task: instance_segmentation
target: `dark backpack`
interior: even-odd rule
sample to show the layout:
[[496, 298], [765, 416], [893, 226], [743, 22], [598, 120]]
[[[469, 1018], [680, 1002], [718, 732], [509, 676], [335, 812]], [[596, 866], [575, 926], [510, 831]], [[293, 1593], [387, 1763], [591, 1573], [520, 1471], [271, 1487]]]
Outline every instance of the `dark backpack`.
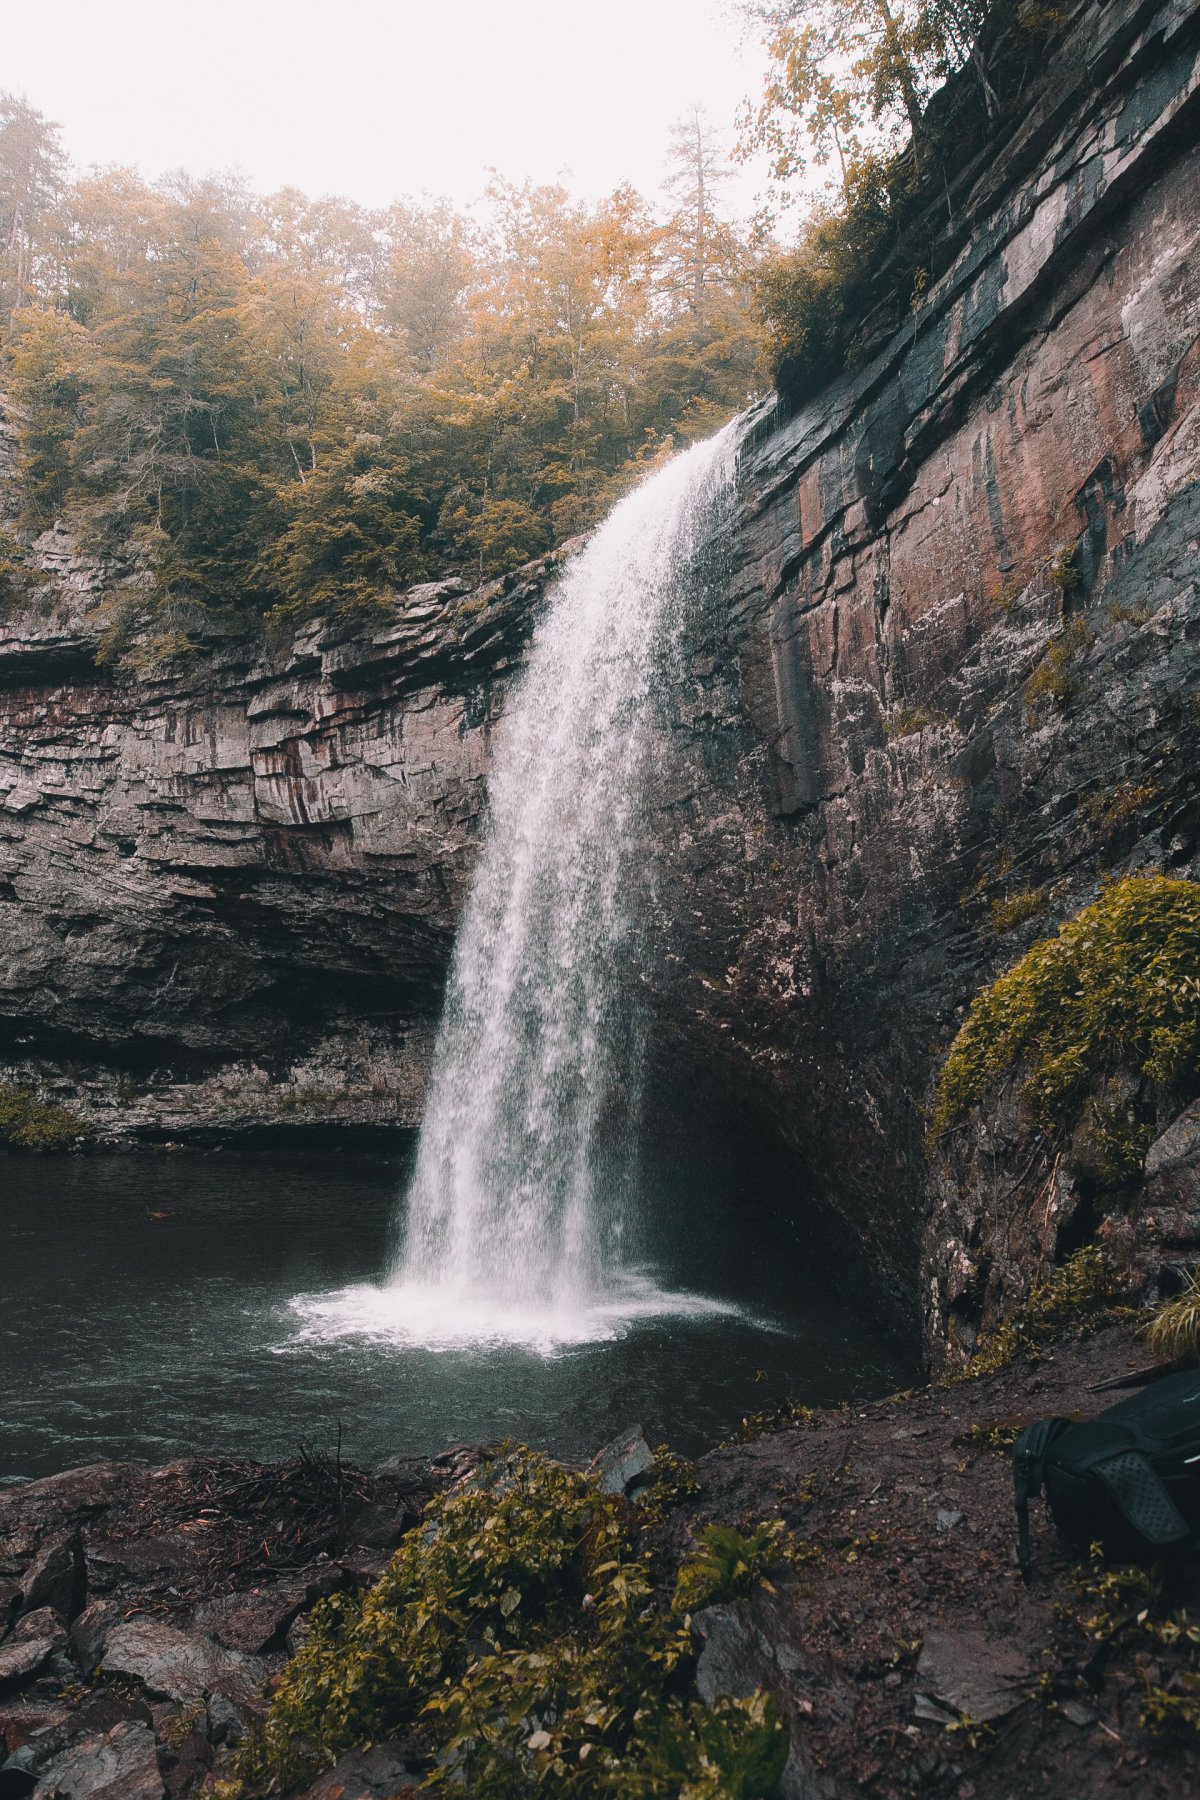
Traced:
[[1056, 1526], [1067, 1540], [1082, 1550], [1099, 1541], [1105, 1555], [1121, 1561], [1152, 1562], [1164, 1556], [1184, 1554], [1200, 1541], [1200, 1370], [1166, 1376], [1085, 1423], [1058, 1418], [1043, 1420], [1023, 1431], [1015, 1442], [1013, 1456], [1019, 1563], [1026, 1574], [1029, 1568], [1028, 1505], [1043, 1488]]

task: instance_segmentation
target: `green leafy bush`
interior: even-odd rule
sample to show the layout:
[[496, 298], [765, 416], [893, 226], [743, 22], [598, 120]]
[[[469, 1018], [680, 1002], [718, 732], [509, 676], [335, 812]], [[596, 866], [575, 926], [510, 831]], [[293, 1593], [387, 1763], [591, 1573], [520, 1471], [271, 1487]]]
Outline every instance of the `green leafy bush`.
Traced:
[[0, 1142], [18, 1150], [44, 1152], [71, 1150], [77, 1147], [84, 1131], [80, 1121], [66, 1108], [40, 1098], [33, 1089], [19, 1084], [0, 1084]]
[[415, 1731], [438, 1756], [427, 1785], [490, 1800], [516, 1800], [527, 1795], [648, 1797], [686, 1793], [698, 1800], [748, 1800], [771, 1793], [786, 1759], [787, 1735], [768, 1696], [726, 1701], [711, 1711], [688, 1701], [694, 1652], [686, 1619], [654, 1602], [647, 1557], [633, 1543], [634, 1517], [625, 1501], [602, 1495], [583, 1477], [521, 1447], [496, 1456], [469, 1489], [434, 1501], [422, 1526], [408, 1534], [381, 1580], [362, 1596], [335, 1596], [315, 1612], [312, 1635], [290, 1664], [264, 1725], [249, 1736], [238, 1755], [233, 1793], [285, 1792], [348, 1749]]
[[716, 1524], [709, 1525], [701, 1532], [699, 1551], [680, 1570], [674, 1593], [674, 1604], [677, 1612], [690, 1613], [709, 1605], [734, 1599], [748, 1592], [761, 1581], [770, 1566], [783, 1560], [786, 1527], [780, 1519], [759, 1524], [746, 1536], [734, 1529]]
[[1010, 971], [978, 995], [952, 1045], [938, 1080], [930, 1132], [934, 1143], [999, 1079], [1023, 1068], [1025, 1096], [1038, 1123], [1048, 1131], [1062, 1131], [1088, 1087], [1120, 1066], [1157, 1082], [1191, 1089], [1200, 1077], [1200, 885], [1160, 876], [1128, 877], [1106, 888], [1099, 899], [1029, 950]]

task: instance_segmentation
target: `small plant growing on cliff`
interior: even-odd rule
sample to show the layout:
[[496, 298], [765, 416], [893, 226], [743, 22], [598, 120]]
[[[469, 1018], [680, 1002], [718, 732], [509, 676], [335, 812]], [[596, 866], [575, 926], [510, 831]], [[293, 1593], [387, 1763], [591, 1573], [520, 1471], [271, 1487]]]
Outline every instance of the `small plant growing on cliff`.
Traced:
[[1062, 709], [1074, 693], [1076, 660], [1092, 643], [1092, 634], [1086, 620], [1077, 616], [1067, 621], [1060, 635], [1048, 642], [1041, 661], [1026, 683], [1024, 692], [1028, 717], [1033, 721], [1046, 706]]
[[731, 1528], [712, 1523], [702, 1531], [698, 1551], [680, 1569], [674, 1593], [674, 1607], [679, 1613], [691, 1613], [712, 1604], [729, 1601], [750, 1591], [763, 1580], [769, 1568], [786, 1560], [786, 1526], [781, 1519], [758, 1524], [747, 1536]]
[[66, 1107], [41, 1099], [31, 1087], [11, 1083], [0, 1085], [0, 1141], [13, 1149], [43, 1153], [76, 1149], [85, 1133], [81, 1122]]
[[1003, 899], [997, 899], [992, 902], [991, 911], [993, 929], [998, 936], [1015, 929], [1046, 910], [1049, 894], [1045, 887], [1021, 891]]
[[922, 732], [926, 729], [947, 724], [946, 714], [919, 707], [904, 707], [888, 716], [885, 723], [885, 729], [888, 739], [893, 741]]
[[1183, 1293], [1160, 1304], [1155, 1310], [1148, 1332], [1149, 1343], [1154, 1356], [1163, 1362], [1200, 1363], [1200, 1275], [1194, 1273]]
[[1136, 1097], [1124, 1095], [1118, 1090], [1110, 1096], [1103, 1093], [1094, 1100], [1087, 1140], [1101, 1189], [1118, 1189], [1141, 1177], [1146, 1153], [1155, 1135], [1154, 1120], [1143, 1116]]
[[964, 1378], [991, 1373], [1007, 1366], [1018, 1354], [1037, 1359], [1045, 1345], [1053, 1340], [1066, 1325], [1076, 1321], [1100, 1323], [1126, 1290], [1123, 1275], [1109, 1254], [1098, 1246], [1086, 1246], [1032, 1285], [1027, 1296], [993, 1332], [984, 1337], [962, 1372]]
[[1101, 837], [1107, 838], [1115, 834], [1124, 823], [1152, 804], [1160, 794], [1159, 784], [1152, 780], [1140, 783], [1123, 783], [1111, 791], [1104, 791], [1091, 796], [1085, 803], [1085, 815]]
[[1023, 1090], [1037, 1123], [1050, 1134], [1062, 1131], [1087, 1087], [1120, 1065], [1138, 1076], [1191, 1089], [1200, 1078], [1200, 884], [1158, 876], [1128, 877], [1106, 888], [1095, 902], [1030, 949], [1010, 971], [978, 995], [953, 1042], [938, 1079], [931, 1122], [933, 1144], [1000, 1079], [1023, 1069]]
[[30, 563], [25, 547], [8, 532], [0, 530], [0, 606], [19, 606], [29, 601], [40, 587], [44, 586], [48, 580], [47, 574]]
[[1010, 612], [1024, 591], [1025, 585], [1018, 576], [1012, 576], [994, 585], [990, 596], [993, 607], [999, 612], [1006, 614]]
[[1076, 563], [1076, 545], [1072, 543], [1061, 546], [1047, 562], [1045, 566], [1047, 575], [1051, 583], [1065, 595], [1077, 589], [1081, 583], [1082, 577]]
[[637, 1522], [625, 1501], [600, 1494], [585, 1478], [519, 1447], [485, 1464], [471, 1487], [435, 1500], [422, 1526], [408, 1534], [379, 1583], [364, 1594], [335, 1596], [315, 1612], [312, 1634], [286, 1671], [265, 1723], [249, 1735], [238, 1755], [229, 1794], [267, 1794], [298, 1785], [341, 1753], [400, 1733], [419, 1734], [438, 1759], [424, 1783], [430, 1790], [516, 1800], [535, 1792], [580, 1799], [686, 1793], [700, 1800], [750, 1800], [772, 1793], [786, 1759], [787, 1737], [771, 1699], [762, 1693], [707, 1709], [690, 1699], [694, 1652], [685, 1617], [655, 1600], [647, 1557], [633, 1542]]

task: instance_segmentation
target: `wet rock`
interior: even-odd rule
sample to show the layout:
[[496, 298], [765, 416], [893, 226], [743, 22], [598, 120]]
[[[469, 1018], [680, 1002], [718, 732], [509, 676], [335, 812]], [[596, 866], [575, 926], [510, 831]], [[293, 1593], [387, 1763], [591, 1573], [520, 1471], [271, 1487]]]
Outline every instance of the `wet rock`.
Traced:
[[353, 1544], [372, 1550], [388, 1552], [396, 1548], [406, 1532], [419, 1521], [419, 1513], [413, 1508], [402, 1503], [398, 1505], [372, 1504], [364, 1507], [354, 1518], [349, 1528], [349, 1535]]
[[654, 1455], [646, 1441], [640, 1425], [633, 1425], [598, 1452], [588, 1470], [601, 1492], [609, 1494], [629, 1494], [647, 1482], [654, 1466]]
[[21, 1611], [30, 1612], [51, 1606], [68, 1621], [74, 1618], [87, 1602], [87, 1573], [79, 1532], [73, 1532], [55, 1537], [43, 1545], [23, 1576], [21, 1584]]
[[69, 1470], [0, 1492], [0, 1534], [35, 1529], [38, 1536], [29, 1554], [50, 1534], [61, 1532], [69, 1523], [94, 1518], [145, 1480], [146, 1472], [139, 1464], [104, 1462]]
[[4, 1637], [19, 1608], [21, 1597], [21, 1589], [16, 1583], [0, 1580], [0, 1640]]
[[214, 1745], [236, 1747], [246, 1730], [247, 1712], [239, 1707], [225, 1694], [218, 1692], [209, 1696], [207, 1704], [208, 1734]]
[[0, 1761], [24, 1746], [35, 1734], [46, 1732], [50, 1728], [63, 1726], [73, 1717], [72, 1709], [60, 1699], [42, 1696], [36, 1693], [25, 1695], [17, 1694], [0, 1701]]
[[10, 1639], [0, 1646], [0, 1690], [20, 1684], [33, 1678], [43, 1667], [55, 1650], [55, 1642], [47, 1637], [34, 1637], [22, 1640]]
[[193, 1614], [194, 1627], [223, 1646], [246, 1655], [254, 1656], [282, 1647], [289, 1625], [308, 1603], [308, 1583], [302, 1582], [277, 1582], [258, 1591], [222, 1596], [202, 1603]]
[[242, 1706], [261, 1707], [263, 1685], [269, 1669], [261, 1659], [245, 1655], [201, 1637], [193, 1636], [153, 1619], [133, 1619], [109, 1629], [100, 1667], [103, 1673], [130, 1676], [140, 1681], [150, 1695], [182, 1701], [200, 1699], [207, 1693], [220, 1691]]
[[801, 1728], [809, 1687], [803, 1655], [780, 1615], [759, 1598], [752, 1602], [721, 1604], [703, 1609], [692, 1617], [693, 1634], [700, 1648], [695, 1677], [697, 1694], [708, 1707], [721, 1697], [744, 1698], [763, 1687], [777, 1693], [791, 1726], [788, 1760], [776, 1792], [779, 1800], [834, 1800], [841, 1790], [815, 1767], [804, 1746]]
[[391, 1800], [391, 1796], [402, 1796], [417, 1793], [416, 1778], [406, 1761], [406, 1746], [398, 1741], [377, 1746], [367, 1751], [350, 1753], [321, 1775], [306, 1792], [303, 1800]]
[[22, 1615], [17, 1621], [10, 1635], [9, 1642], [43, 1640], [49, 1640], [57, 1651], [65, 1649], [68, 1641], [66, 1621], [57, 1610], [49, 1606], [43, 1606], [32, 1612]]
[[103, 1656], [108, 1630], [124, 1618], [124, 1609], [114, 1601], [103, 1599], [90, 1602], [71, 1625], [70, 1640], [72, 1651], [85, 1675], [96, 1668]]
[[1033, 1678], [1029, 1662], [1013, 1642], [970, 1627], [951, 1629], [936, 1627], [925, 1632], [915, 1677], [918, 1693], [953, 1716], [962, 1714], [987, 1723], [1013, 1712], [1029, 1698]]
[[32, 1790], [35, 1800], [134, 1800], [162, 1800], [164, 1788], [158, 1765], [154, 1736], [148, 1725], [136, 1720], [123, 1720], [102, 1735], [88, 1737], [72, 1745], [37, 1771], [36, 1784]]

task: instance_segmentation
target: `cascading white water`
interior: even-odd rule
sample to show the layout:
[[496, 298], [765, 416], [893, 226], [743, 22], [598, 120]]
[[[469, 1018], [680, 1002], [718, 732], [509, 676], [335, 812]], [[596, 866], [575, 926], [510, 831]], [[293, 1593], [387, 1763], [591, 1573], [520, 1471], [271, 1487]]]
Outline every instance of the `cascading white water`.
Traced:
[[639, 851], [654, 694], [665, 673], [693, 583], [696, 552], [730, 479], [736, 436], [729, 430], [675, 458], [622, 501], [561, 576], [505, 715], [489, 787], [489, 817], [474, 885], [459, 930], [394, 1283], [442, 1291], [445, 1301], [487, 1299], [522, 1308], [568, 1313], [609, 1297], [626, 1227], [620, 1141], [637, 1102], [638, 1024], [628, 993], [628, 952], [639, 925]]
[[[541, 1340], [600, 1335], [615, 1318], [710, 1303], [660, 1294], [629, 1266], [631, 1150], [639, 1096], [640, 1022], [631, 991], [643, 913], [645, 798], [654, 749], [656, 700], [667, 698], [681, 632], [701, 578], [698, 555], [732, 486], [737, 425], [671, 459], [623, 500], [559, 577], [498, 731], [480, 859], [458, 934], [399, 1252], [387, 1286], [343, 1295], [336, 1305], [344, 1329], [399, 1329], [427, 1343], [502, 1337]], [[305, 1315], [319, 1330], [331, 1323], [328, 1304], [307, 1305]]]

